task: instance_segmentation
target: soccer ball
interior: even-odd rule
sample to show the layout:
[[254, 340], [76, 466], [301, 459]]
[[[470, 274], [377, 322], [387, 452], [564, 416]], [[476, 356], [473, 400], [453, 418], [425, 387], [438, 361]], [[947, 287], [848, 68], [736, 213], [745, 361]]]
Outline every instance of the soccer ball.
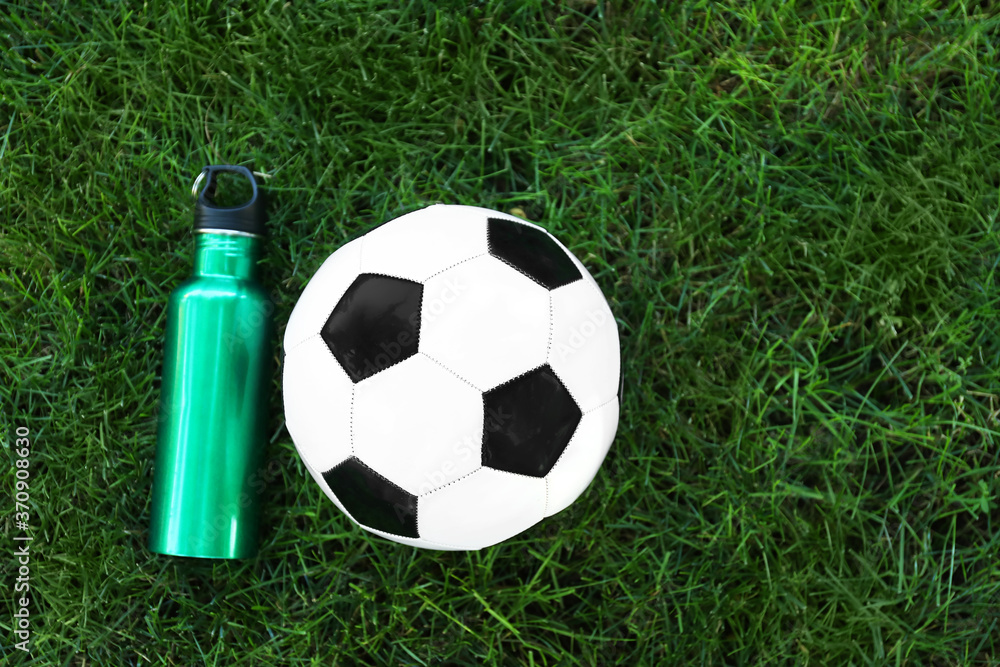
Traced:
[[470, 206], [434, 205], [386, 222], [340, 248], [326, 260], [305, 288], [290, 317], [284, 337], [283, 397], [287, 428], [309, 473], [338, 508], [365, 530], [403, 544], [438, 550], [474, 550], [502, 542], [571, 504], [588, 486], [606, 455], [617, 429], [621, 388], [619, 339], [615, 320], [595, 280], [567, 248], [540, 227], [503, 213]]

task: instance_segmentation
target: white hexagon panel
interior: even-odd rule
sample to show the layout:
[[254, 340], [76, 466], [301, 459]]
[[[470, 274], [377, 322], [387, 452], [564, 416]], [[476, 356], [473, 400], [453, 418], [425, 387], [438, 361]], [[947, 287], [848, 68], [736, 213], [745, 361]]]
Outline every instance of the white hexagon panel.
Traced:
[[284, 395], [287, 426], [312, 478], [349, 518], [371, 533], [410, 546], [437, 549], [478, 549], [504, 541], [572, 503], [592, 481], [614, 438], [619, 414], [620, 359], [615, 321], [595, 281], [563, 245], [542, 228], [509, 215], [476, 207], [435, 205], [392, 220], [338, 250], [320, 268], [297, 303], [285, 333]]
[[602, 294], [587, 281], [580, 280], [551, 291], [552, 334], [547, 361], [565, 384], [584, 412], [594, 409], [616, 396], [619, 387], [620, 369], [619, 342], [617, 328], [613, 315]]
[[354, 385], [330, 352], [322, 338], [318, 334], [309, 338], [285, 355], [284, 364], [283, 396], [286, 425], [304, 462], [315, 470], [326, 471], [351, 455], [351, 404]]
[[436, 275], [425, 283], [424, 301], [421, 313], [422, 328], [420, 351], [439, 362], [481, 390], [485, 390], [543, 363], [545, 359], [550, 328], [548, 291], [497, 258], [486, 255], [454, 266]]
[[424, 494], [466, 475], [480, 467], [479, 445], [482, 439], [484, 425], [481, 393], [423, 355], [418, 354], [356, 385], [352, 415], [353, 455], [413, 495]]

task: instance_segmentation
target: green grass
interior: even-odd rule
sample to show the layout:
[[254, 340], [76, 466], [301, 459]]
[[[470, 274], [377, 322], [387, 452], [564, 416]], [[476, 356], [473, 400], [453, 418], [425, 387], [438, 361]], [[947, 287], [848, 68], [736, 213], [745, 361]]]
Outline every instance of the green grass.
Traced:
[[[418, 3], [150, 2], [1, 3], [0, 17], [0, 427], [5, 432], [0, 580], [6, 591], [14, 584], [14, 427], [31, 428], [32, 654], [13, 649], [11, 593], [0, 607], [0, 663], [15, 665], [432, 665], [1000, 665], [1000, 309], [998, 215], [1000, 208], [1000, 21], [993, 3], [880, 2], [632, 3], [461, 3], [451, 10]], [[627, 381], [618, 437], [597, 479], [574, 505], [504, 544], [475, 553], [424, 552], [388, 543], [352, 527], [307, 476], [284, 426], [277, 374], [271, 404], [266, 534], [259, 558], [244, 562], [204, 562], [153, 556], [145, 549], [165, 299], [189, 270], [192, 251], [190, 183], [204, 163], [243, 163], [265, 174], [273, 211], [264, 278], [276, 289], [279, 331], [311, 273], [345, 240], [389, 218], [436, 201], [515, 210], [549, 228], [573, 249], [599, 281], [618, 319]]]

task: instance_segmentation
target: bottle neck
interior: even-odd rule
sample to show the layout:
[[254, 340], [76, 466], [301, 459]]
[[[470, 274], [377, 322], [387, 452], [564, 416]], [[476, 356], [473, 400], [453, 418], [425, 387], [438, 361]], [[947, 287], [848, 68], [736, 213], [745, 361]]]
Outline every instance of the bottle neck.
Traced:
[[262, 242], [261, 237], [241, 234], [214, 232], [196, 232], [194, 274], [202, 276], [223, 276], [244, 279], [253, 279], [257, 273], [257, 262], [260, 258]]

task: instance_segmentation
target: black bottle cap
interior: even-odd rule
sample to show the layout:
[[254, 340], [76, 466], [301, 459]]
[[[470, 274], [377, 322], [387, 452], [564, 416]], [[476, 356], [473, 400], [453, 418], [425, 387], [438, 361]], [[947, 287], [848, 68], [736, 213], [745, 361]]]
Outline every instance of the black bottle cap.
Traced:
[[[258, 190], [257, 183], [251, 171], [244, 166], [222, 165], [205, 166], [195, 182], [195, 189], [203, 179], [208, 179], [197, 198], [194, 215], [194, 227], [196, 231], [221, 230], [235, 231], [262, 236], [266, 234], [266, 213], [263, 193]], [[252, 194], [250, 199], [242, 204], [231, 207], [216, 206], [211, 200], [215, 197], [216, 183], [215, 175], [221, 172], [235, 173], [245, 177], [251, 182]]]

